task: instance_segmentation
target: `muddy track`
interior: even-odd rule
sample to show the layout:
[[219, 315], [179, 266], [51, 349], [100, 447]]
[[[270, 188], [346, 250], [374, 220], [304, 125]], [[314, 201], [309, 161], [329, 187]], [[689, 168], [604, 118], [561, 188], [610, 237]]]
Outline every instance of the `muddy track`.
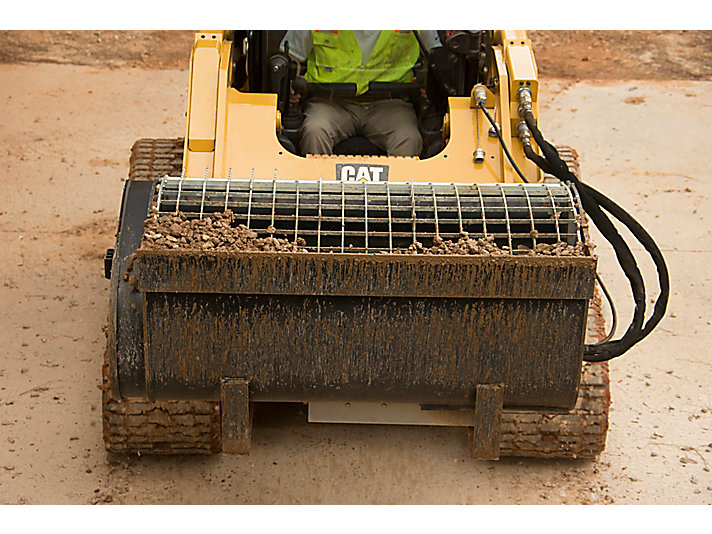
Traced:
[[106, 448], [110, 452], [140, 454], [213, 454], [221, 451], [219, 403], [207, 401], [150, 401], [143, 399], [112, 399], [110, 393], [108, 351], [107, 349], [102, 368], [102, 408], [103, 436]]

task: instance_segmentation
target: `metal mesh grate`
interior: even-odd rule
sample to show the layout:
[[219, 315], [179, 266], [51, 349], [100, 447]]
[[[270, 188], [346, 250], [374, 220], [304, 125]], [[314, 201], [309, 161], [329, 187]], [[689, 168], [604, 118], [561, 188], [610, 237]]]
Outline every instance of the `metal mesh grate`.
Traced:
[[190, 218], [204, 217], [212, 213], [230, 210], [235, 214], [235, 224], [243, 224], [265, 236], [271, 226], [275, 235], [294, 241], [298, 238], [304, 239], [308, 248], [318, 252], [375, 252], [406, 248], [417, 241], [429, 248], [437, 235], [446, 240], [457, 240], [463, 231], [474, 237], [493, 236], [499, 246], [516, 252], [519, 245], [532, 248], [539, 243], [565, 242], [571, 245], [583, 240], [578, 220], [579, 208], [570, 187], [560, 184], [481, 184], [382, 182], [351, 182], [296, 180], [207, 179], [166, 177], [160, 182], [156, 203], [160, 215], [182, 211]]

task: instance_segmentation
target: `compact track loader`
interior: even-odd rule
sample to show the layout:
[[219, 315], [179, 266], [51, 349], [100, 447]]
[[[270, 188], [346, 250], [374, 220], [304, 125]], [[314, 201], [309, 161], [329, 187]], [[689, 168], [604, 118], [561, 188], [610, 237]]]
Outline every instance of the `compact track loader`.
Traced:
[[[538, 129], [539, 80], [530, 42], [522, 31], [439, 31], [442, 48], [423, 49], [411, 85], [372, 81], [367, 94], [380, 98], [405, 98], [415, 106], [423, 141], [423, 153], [415, 157], [389, 157], [364, 138], [354, 137], [334, 147], [334, 155], [302, 154], [298, 148], [303, 102], [310, 98], [357, 97], [352, 84], [315, 84], [300, 76], [304, 66], [288, 54], [281, 31], [197, 32], [192, 52], [185, 137], [177, 139], [142, 139], [134, 145], [123, 197], [115, 248], [107, 252], [105, 270], [112, 283], [103, 404], [104, 438], [108, 451], [147, 454], [206, 453], [249, 454], [253, 409], [263, 403], [307, 404], [309, 422], [461, 426], [467, 429], [472, 457], [492, 460], [501, 456], [594, 457], [604, 450], [610, 398], [607, 362], [647, 335], [663, 315], [667, 299], [667, 271], [659, 251], [645, 231], [624, 210], [580, 180], [576, 151], [548, 144]], [[592, 221], [613, 245], [637, 303], [631, 324], [619, 340], [605, 335], [589, 226]], [[647, 323], [642, 279], [628, 248], [603, 210], [630, 228], [658, 266], [660, 295]], [[298, 105], [290, 95], [290, 87], [302, 98]]]

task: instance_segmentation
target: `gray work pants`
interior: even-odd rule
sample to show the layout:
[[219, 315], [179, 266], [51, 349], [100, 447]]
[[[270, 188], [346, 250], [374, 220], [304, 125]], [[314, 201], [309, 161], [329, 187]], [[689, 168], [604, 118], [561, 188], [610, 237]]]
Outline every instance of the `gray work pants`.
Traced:
[[358, 104], [320, 99], [312, 99], [306, 105], [304, 122], [300, 130], [300, 148], [303, 154], [332, 154], [334, 145], [353, 136], [360, 135], [366, 138], [390, 156], [419, 156], [422, 149], [422, 141], [413, 105], [398, 99], [381, 101], [365, 104]]

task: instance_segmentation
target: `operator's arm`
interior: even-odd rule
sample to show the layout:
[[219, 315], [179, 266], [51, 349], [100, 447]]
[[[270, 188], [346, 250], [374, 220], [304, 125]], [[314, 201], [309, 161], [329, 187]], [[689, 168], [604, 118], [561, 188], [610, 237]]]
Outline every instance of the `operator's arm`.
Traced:
[[310, 54], [313, 46], [311, 34], [311, 31], [307, 30], [288, 30], [280, 44], [280, 49], [285, 52], [285, 43], [288, 43], [289, 54], [301, 62], [306, 61]]
[[[312, 50], [313, 44], [310, 30], [288, 30], [280, 44], [280, 50], [287, 52], [291, 57], [299, 62], [306, 61]], [[290, 81], [290, 104], [295, 105], [300, 101], [300, 96], [293, 89]]]
[[442, 46], [438, 34], [436, 30], [419, 30], [418, 34], [423, 44], [428, 52], [434, 48]]

